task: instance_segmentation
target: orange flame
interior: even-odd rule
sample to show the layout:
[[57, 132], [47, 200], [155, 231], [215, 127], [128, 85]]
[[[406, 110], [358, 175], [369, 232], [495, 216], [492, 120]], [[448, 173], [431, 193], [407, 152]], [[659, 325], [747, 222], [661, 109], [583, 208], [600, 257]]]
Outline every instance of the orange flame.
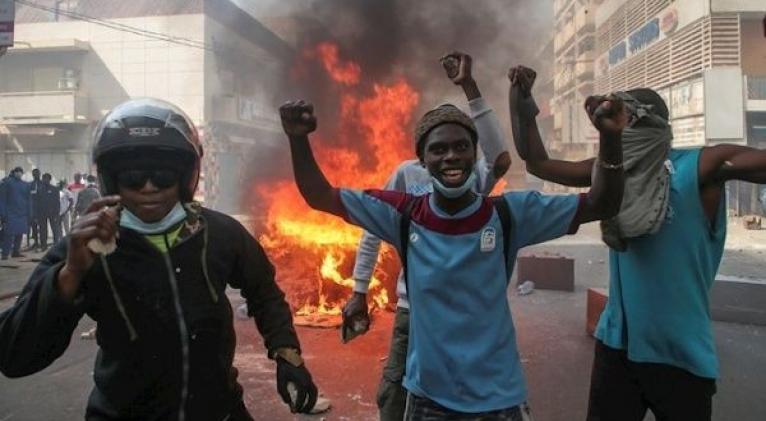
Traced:
[[328, 42], [324, 42], [317, 45], [316, 50], [307, 50], [304, 55], [308, 58], [313, 58], [318, 56], [329, 76], [335, 81], [344, 85], [355, 85], [359, 83], [361, 72], [360, 66], [356, 63], [351, 61], [342, 62], [339, 58], [339, 50], [337, 45]]
[[[359, 65], [351, 61], [342, 62], [338, 57], [338, 46], [323, 42], [303, 56], [319, 59], [325, 70], [340, 90], [340, 130], [334, 134], [343, 146], [328, 146], [319, 135], [312, 135], [315, 154], [325, 175], [336, 187], [373, 188], [382, 186], [401, 161], [412, 156], [414, 148], [408, 128], [420, 95], [403, 79], [387, 84], [372, 83], [372, 92], [358, 92], [361, 73]], [[280, 284], [292, 302], [299, 305], [298, 315], [311, 314], [338, 315], [354, 284], [351, 273], [361, 230], [336, 217], [310, 209], [298, 192], [295, 183], [291, 180], [257, 188], [255, 192], [267, 205], [265, 230], [259, 239], [279, 270]], [[393, 286], [398, 268], [392, 249], [384, 246], [378, 258], [378, 264], [368, 292], [372, 299], [372, 306], [385, 307], [388, 302], [388, 292], [383, 283]]]

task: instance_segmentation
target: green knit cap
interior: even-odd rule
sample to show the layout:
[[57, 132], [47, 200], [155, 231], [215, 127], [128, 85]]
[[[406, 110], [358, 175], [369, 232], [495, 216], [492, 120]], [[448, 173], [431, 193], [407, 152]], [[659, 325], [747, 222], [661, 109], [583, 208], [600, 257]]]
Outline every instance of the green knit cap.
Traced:
[[477, 130], [473, 121], [469, 116], [457, 107], [451, 104], [442, 104], [424, 114], [415, 127], [414, 136], [416, 143], [416, 152], [419, 157], [422, 155], [423, 143], [429, 132], [438, 126], [450, 123], [459, 124], [468, 130], [475, 147], [477, 143]]

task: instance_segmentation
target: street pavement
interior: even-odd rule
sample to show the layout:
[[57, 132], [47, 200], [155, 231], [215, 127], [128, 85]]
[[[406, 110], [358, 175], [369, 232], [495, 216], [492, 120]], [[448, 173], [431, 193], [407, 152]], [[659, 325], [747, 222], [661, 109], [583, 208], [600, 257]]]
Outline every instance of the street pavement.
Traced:
[[[523, 366], [528, 380], [529, 399], [536, 421], [560, 421], [583, 420], [587, 408], [588, 388], [594, 341], [585, 332], [586, 288], [607, 286], [607, 250], [599, 243], [596, 225], [582, 227], [578, 235], [528, 249], [523, 252], [557, 254], [575, 258], [575, 292], [535, 290], [531, 295], [519, 296], [510, 288], [509, 294]], [[256, 419], [274, 421], [302, 419], [362, 421], [377, 419], [375, 392], [387, 351], [393, 316], [387, 312], [377, 312], [371, 331], [346, 345], [341, 345], [339, 330], [298, 327], [306, 361], [322, 393], [332, 401], [333, 407], [328, 413], [314, 416], [291, 415], [276, 393], [274, 363], [266, 358], [262, 341], [251, 320], [235, 320], [238, 342], [235, 364], [240, 372], [239, 379], [245, 390], [245, 401]], [[69, 349], [59, 360], [38, 374], [20, 379], [8, 379], [0, 376], [0, 421], [81, 420], [92, 381], [92, 365], [97, 346], [94, 340], [82, 340], [79, 335], [95, 325], [86, 317], [75, 332]], [[714, 421], [758, 421], [766, 419], [766, 401], [762, 398], [766, 383], [766, 327], [714, 322], [714, 333], [721, 364], [721, 377], [714, 400]], [[720, 272], [726, 275], [757, 278], [766, 273], [766, 231], [745, 232], [733, 221], [730, 226], [726, 252]], [[16, 269], [0, 267], [0, 292], [22, 287], [35, 262], [21, 262], [21, 267]], [[8, 308], [13, 302], [13, 298], [0, 301], [0, 311]], [[230, 297], [235, 306], [242, 301], [233, 290]]]

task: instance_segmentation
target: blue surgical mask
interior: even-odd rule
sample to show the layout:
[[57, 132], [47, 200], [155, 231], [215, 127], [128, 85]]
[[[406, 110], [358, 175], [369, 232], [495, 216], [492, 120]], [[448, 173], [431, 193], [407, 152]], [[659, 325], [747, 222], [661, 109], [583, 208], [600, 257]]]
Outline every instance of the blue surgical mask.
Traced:
[[477, 176], [475, 171], [471, 171], [470, 175], [462, 185], [458, 187], [449, 187], [445, 186], [435, 177], [431, 175], [432, 182], [434, 189], [440, 193], [444, 196], [450, 199], [455, 199], [460, 197], [468, 191], [475, 185]]
[[144, 222], [127, 209], [121, 210], [120, 222], [120, 226], [137, 232], [146, 235], [158, 234], [167, 232], [173, 227], [184, 220], [187, 216], [185, 209], [178, 201], [170, 212], [158, 222], [150, 223]]

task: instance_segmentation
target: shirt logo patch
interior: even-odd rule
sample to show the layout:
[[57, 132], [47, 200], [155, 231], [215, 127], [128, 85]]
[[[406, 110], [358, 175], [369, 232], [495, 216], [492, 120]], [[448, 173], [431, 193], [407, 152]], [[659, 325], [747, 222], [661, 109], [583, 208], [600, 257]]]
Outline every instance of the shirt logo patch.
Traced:
[[481, 234], [480, 243], [480, 248], [481, 252], [490, 252], [494, 250], [496, 246], [496, 232], [495, 228], [491, 227], [485, 227]]
[[411, 233], [409, 237], [410, 241], [410, 242], [414, 243], [418, 241], [419, 237], [417, 233]]

